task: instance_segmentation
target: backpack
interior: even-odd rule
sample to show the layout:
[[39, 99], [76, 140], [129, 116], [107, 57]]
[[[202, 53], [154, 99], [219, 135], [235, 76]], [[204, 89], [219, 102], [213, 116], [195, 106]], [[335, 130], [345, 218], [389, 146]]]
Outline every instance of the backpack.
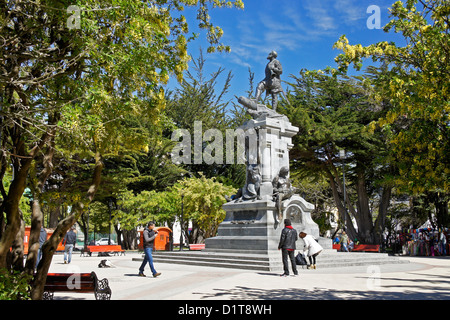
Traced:
[[295, 258], [296, 264], [299, 265], [303, 265], [301, 266], [307, 265], [307, 262], [305, 257], [300, 251]]

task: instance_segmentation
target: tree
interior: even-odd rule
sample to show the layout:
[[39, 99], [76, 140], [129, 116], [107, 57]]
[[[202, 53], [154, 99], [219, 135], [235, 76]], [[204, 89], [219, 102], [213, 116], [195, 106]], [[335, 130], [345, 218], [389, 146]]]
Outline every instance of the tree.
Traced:
[[[390, 8], [392, 20], [383, 28], [385, 32], [393, 31], [403, 35], [407, 45], [402, 47], [394, 43], [380, 42], [364, 47], [360, 45], [350, 45], [348, 39], [343, 35], [334, 46], [344, 52], [336, 58], [340, 70], [346, 71], [351, 63], [358, 70], [362, 67], [364, 58], [369, 58], [382, 64], [386, 70], [374, 83], [377, 87], [379, 101], [384, 97], [389, 100], [391, 107], [385, 115], [373, 121], [372, 128], [379, 127], [390, 134], [391, 155], [399, 169], [399, 174], [395, 180], [396, 185], [413, 195], [429, 192], [433, 192], [440, 199], [437, 213], [440, 226], [449, 225], [448, 204], [450, 185], [450, 156], [449, 129], [450, 65], [449, 61], [450, 51], [449, 21], [450, 3], [444, 0], [409, 0], [405, 2], [397, 1]], [[398, 123], [402, 124], [400, 131], [395, 129]]]
[[[21, 261], [21, 218], [18, 206], [26, 185], [29, 170], [41, 151], [45, 154], [34, 191], [32, 226], [29, 259], [35, 258], [36, 242], [42, 219], [40, 199], [45, 182], [52, 170], [54, 157], [53, 150], [62, 151], [64, 160], [75, 156], [91, 168], [92, 180], [86, 191], [72, 205], [72, 213], [59, 223], [51, 238], [43, 246], [44, 255], [39, 265], [32, 292], [33, 299], [41, 299], [47, 271], [56, 247], [65, 233], [79, 218], [93, 199], [100, 185], [104, 153], [118, 153], [123, 148], [139, 149], [144, 146], [143, 140], [131, 146], [133, 134], [124, 125], [123, 118], [128, 114], [138, 114], [151, 120], [157, 126], [158, 116], [164, 105], [164, 92], [160, 84], [167, 83], [170, 75], [175, 74], [180, 81], [188, 63], [187, 44], [192, 37], [187, 38], [188, 24], [183, 16], [177, 14], [185, 5], [198, 6], [198, 19], [200, 28], [206, 29], [211, 51], [229, 49], [218, 41], [222, 34], [220, 28], [214, 27], [208, 14], [208, 5], [243, 7], [242, 1], [160, 1], [150, 4], [137, 1], [107, 1], [101, 3], [106, 7], [99, 9], [95, 1], [79, 1], [71, 4], [83, 12], [78, 27], [70, 28], [65, 13], [70, 3], [49, 0], [40, 2], [18, 1], [0, 3], [2, 45], [0, 51], [2, 73], [0, 79], [2, 113], [1, 124], [2, 141], [1, 174], [2, 179], [9, 160], [14, 169], [14, 179], [10, 184], [8, 192], [2, 190], [3, 199], [1, 220], [6, 222], [0, 238], [0, 268], [9, 268], [7, 257], [15, 238], [20, 247], [13, 249], [13, 261]], [[32, 272], [30, 259], [26, 272]]]
[[314, 209], [311, 214], [312, 218], [319, 226], [319, 230], [322, 235], [331, 229], [331, 225], [330, 222], [336, 222], [334, 216], [333, 212], [336, 207], [331, 188], [326, 176], [324, 175], [313, 177], [309, 176], [305, 177], [301, 170], [295, 170], [290, 173], [290, 177], [292, 181], [292, 185], [297, 188], [297, 193], [301, 195], [306, 200], [314, 205]]
[[[329, 183], [334, 201], [339, 213], [341, 223], [346, 222], [345, 226], [350, 237], [359, 239], [366, 244], [380, 241], [393, 184], [388, 179], [392, 168], [386, 158], [387, 151], [384, 134], [380, 131], [370, 132], [367, 128], [370, 123], [382, 115], [386, 108], [372, 98], [373, 89], [368, 78], [353, 78], [336, 74], [332, 75], [319, 71], [310, 71], [302, 70], [299, 77], [292, 76], [295, 82], [291, 84], [292, 91], [289, 92], [290, 104], [284, 104], [280, 111], [288, 116], [294, 125], [299, 127], [299, 133], [293, 138], [294, 146], [290, 153], [291, 163], [291, 172], [299, 179], [309, 178], [318, 181], [325, 176]], [[340, 150], [346, 150], [346, 159], [339, 158]], [[345, 169], [346, 185], [344, 196], [343, 173]], [[358, 232], [352, 225], [352, 216], [356, 221]], [[379, 199], [377, 206], [371, 201], [375, 196]]]
[[129, 190], [123, 190], [117, 197], [117, 208], [113, 213], [115, 222], [120, 224], [120, 230], [115, 229], [124, 235], [125, 247], [130, 249], [134, 248], [137, 233], [136, 230], [139, 226], [145, 226], [148, 221], [155, 221], [157, 225], [167, 225], [172, 230], [176, 219], [179, 215], [181, 211], [180, 196], [174, 189], [168, 188], [167, 190], [161, 191], [142, 191], [136, 194]]
[[[170, 196], [176, 196], [180, 204], [182, 200], [184, 207], [183, 214], [184, 212], [183, 220], [185, 224], [182, 229], [187, 230], [187, 224], [190, 220], [193, 225], [189, 238], [189, 243], [202, 243], [207, 238], [215, 236], [219, 225], [225, 217], [226, 212], [222, 209], [222, 205], [226, 202], [225, 196], [236, 193], [236, 188], [217, 182], [215, 178], [206, 178], [202, 173], [198, 179], [194, 177], [181, 180], [169, 189], [171, 191]], [[181, 215], [181, 207], [179, 212]]]
[[[201, 131], [202, 137], [207, 130], [212, 129], [216, 130], [221, 133], [221, 137], [226, 137], [226, 130], [236, 126], [235, 115], [230, 116], [228, 110], [230, 102], [223, 99], [230, 87], [232, 78], [232, 72], [227, 72], [223, 85], [218, 89], [217, 84], [225, 69], [219, 68], [208, 76], [205, 75], [205, 70], [206, 60], [201, 49], [198, 59], [192, 61], [194, 72], [186, 71], [183, 81], [178, 88], [168, 94], [166, 111], [167, 117], [173, 121], [174, 126], [167, 130], [167, 135], [171, 135], [175, 128], [187, 130], [192, 137], [196, 129], [195, 122], [201, 123]], [[235, 186], [242, 185], [245, 180], [245, 167], [241, 165], [231, 164], [227, 164], [225, 160], [227, 151], [222, 142], [219, 147], [222, 151], [220, 155], [216, 157], [217, 148], [214, 152], [214, 160], [220, 160], [212, 164], [205, 163], [204, 158], [201, 163], [195, 163], [196, 152], [203, 154], [204, 150], [216, 142], [216, 137], [212, 138], [208, 141], [203, 141], [200, 151], [193, 148], [191, 150], [192, 155], [190, 159], [193, 159], [190, 164], [182, 164], [183, 168], [192, 174], [198, 172], [202, 172], [207, 178], [216, 177], [221, 182]]]
[[216, 235], [218, 226], [223, 220], [225, 216], [225, 212], [221, 207], [226, 201], [225, 196], [235, 193], [236, 189], [216, 181], [216, 178], [206, 178], [201, 172], [199, 178], [193, 177], [180, 180], [178, 182], [162, 191], [143, 191], [136, 194], [131, 191], [125, 190], [118, 195], [117, 208], [114, 212], [114, 220], [120, 223], [122, 230], [133, 231], [139, 226], [145, 225], [148, 221], [152, 220], [161, 225], [167, 224], [172, 229], [177, 219], [180, 221], [182, 211], [183, 230], [187, 230], [189, 222], [192, 222], [192, 231], [189, 236], [190, 243], [197, 243], [201, 242], [206, 238], [211, 237]]

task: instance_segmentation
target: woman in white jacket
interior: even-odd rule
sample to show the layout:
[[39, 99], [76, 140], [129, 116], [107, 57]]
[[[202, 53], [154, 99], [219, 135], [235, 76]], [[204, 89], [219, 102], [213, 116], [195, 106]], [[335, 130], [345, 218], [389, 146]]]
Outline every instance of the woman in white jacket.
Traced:
[[302, 238], [305, 244], [304, 248], [305, 252], [307, 249], [307, 255], [309, 259], [310, 265], [311, 268], [316, 269], [316, 258], [319, 253], [323, 250], [322, 246], [310, 235], [307, 234], [301, 231], [299, 235], [301, 239]]

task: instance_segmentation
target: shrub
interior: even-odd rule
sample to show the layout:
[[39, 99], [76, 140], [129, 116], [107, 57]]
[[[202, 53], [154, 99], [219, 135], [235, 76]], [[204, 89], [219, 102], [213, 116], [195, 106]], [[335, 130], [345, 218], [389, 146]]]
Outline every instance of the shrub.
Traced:
[[18, 271], [9, 271], [5, 269], [0, 269], [0, 300], [30, 300], [30, 283], [32, 276], [22, 273]]

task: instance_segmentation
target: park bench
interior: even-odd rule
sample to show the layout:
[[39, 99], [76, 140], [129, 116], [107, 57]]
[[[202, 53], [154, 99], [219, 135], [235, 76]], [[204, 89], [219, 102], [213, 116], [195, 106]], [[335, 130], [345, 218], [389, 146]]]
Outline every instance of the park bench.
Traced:
[[99, 255], [103, 253], [112, 253], [115, 255], [120, 253], [121, 254], [125, 255], [125, 250], [122, 249], [120, 245], [97, 245], [95, 246], [85, 246], [85, 248], [81, 251], [81, 255], [86, 255], [87, 253], [90, 257], [91, 256], [93, 252], [97, 252]]
[[[352, 251], [355, 252], [380, 252], [380, 245], [361, 244], [357, 245], [355, 245]], [[333, 249], [340, 251], [341, 247], [340, 244], [333, 244]]]
[[205, 244], [189, 244], [189, 250], [201, 250], [205, 249]]
[[48, 273], [45, 285], [43, 299], [46, 300], [53, 300], [54, 292], [67, 292], [90, 293], [94, 293], [96, 300], [110, 300], [112, 292], [109, 286], [108, 280], [106, 279], [99, 280], [94, 272], [89, 273]]
[[361, 244], [359, 244], [359, 245], [355, 245], [352, 251], [373, 252], [380, 252], [380, 245]]

